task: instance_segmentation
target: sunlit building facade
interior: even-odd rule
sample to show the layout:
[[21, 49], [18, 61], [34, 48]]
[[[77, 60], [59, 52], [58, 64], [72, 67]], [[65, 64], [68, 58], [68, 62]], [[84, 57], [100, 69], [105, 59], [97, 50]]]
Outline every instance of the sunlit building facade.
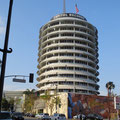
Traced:
[[96, 27], [95, 27], [91, 24], [82, 16], [77, 14], [69, 13], [64, 13], [53, 17], [48, 23], [41, 27], [40, 31], [39, 40], [38, 64], [37, 68], [38, 68], [37, 74], [38, 74], [37, 82], [38, 81], [37, 87], [38, 87], [40, 92], [43, 93], [47, 90], [53, 91], [57, 90], [57, 92], [68, 92], [72, 93], [89, 94], [89, 95], [94, 94], [99, 94], [98, 89], [99, 91], [99, 85], [97, 84], [99, 81], [98, 74], [99, 76], [98, 68], [99, 70], [98, 61], [98, 38], [97, 34], [98, 34]]

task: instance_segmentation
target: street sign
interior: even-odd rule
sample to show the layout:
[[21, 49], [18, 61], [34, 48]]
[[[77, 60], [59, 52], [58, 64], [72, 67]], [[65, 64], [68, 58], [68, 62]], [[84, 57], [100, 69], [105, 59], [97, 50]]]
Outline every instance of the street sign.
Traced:
[[24, 79], [13, 78], [13, 82], [15, 82], [26, 83], [26, 80]]

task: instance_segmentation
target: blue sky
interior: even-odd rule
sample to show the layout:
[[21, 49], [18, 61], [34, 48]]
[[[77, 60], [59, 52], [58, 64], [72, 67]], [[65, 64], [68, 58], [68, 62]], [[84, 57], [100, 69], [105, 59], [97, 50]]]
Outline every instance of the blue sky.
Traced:
[[[28, 83], [28, 77], [26, 84], [20, 83], [13, 83], [11, 78], [5, 78], [4, 89], [7, 90], [22, 90], [36, 88], [37, 81], [36, 80], [37, 76], [36, 71], [37, 73], [37, 60], [39, 35], [39, 31], [40, 27], [46, 23], [54, 16], [63, 12], [63, 0], [13, 0], [13, 9], [12, 13], [11, 26], [9, 40], [9, 48], [13, 48], [13, 52], [7, 56], [6, 75], [29, 75], [29, 73], [34, 73], [35, 75], [34, 79], [34, 83]], [[114, 93], [120, 94], [120, 76], [119, 78], [120, 70], [120, 36], [119, 38], [120, 32], [120, 9], [119, 4], [120, 6], [120, 0], [114, 0], [116, 1], [110, 0], [66, 0], [66, 12], [75, 13], [75, 4], [77, 4], [79, 10], [79, 14], [84, 16], [90, 23], [97, 27], [98, 31], [99, 53], [99, 62], [100, 70], [99, 68], [100, 76], [99, 74], [100, 82], [98, 83], [100, 86], [100, 93], [105, 96], [107, 91], [105, 85], [108, 81], [112, 81], [115, 85]], [[0, 0], [0, 48], [3, 48], [4, 41], [5, 29], [7, 17], [9, 4], [9, 0]], [[2, 53], [0, 53], [0, 59], [2, 59]]]

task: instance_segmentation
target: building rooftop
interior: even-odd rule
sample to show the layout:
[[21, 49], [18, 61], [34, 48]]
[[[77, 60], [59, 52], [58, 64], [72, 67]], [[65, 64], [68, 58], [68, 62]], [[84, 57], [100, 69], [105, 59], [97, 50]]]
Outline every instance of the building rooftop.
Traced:
[[86, 21], [88, 20], [84, 17], [78, 14], [72, 13], [61, 13], [63, 14], [59, 14], [51, 18], [51, 20], [58, 19], [56, 18], [69, 17], [73, 17], [81, 19]]

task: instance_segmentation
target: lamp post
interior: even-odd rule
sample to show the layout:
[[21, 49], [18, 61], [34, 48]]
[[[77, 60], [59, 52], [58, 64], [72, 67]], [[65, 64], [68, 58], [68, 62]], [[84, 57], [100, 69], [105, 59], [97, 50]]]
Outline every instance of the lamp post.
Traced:
[[5, 69], [6, 63], [7, 53], [11, 53], [12, 51], [11, 47], [10, 49], [9, 47], [10, 50], [8, 50], [8, 44], [9, 34], [10, 26], [11, 16], [12, 10], [13, 0], [10, 0], [9, 7], [8, 17], [7, 22], [6, 32], [5, 36], [4, 49], [0, 49], [1, 52], [3, 52], [2, 64], [0, 78], [0, 113], [1, 111], [1, 107], [2, 97], [3, 91], [4, 81]]

